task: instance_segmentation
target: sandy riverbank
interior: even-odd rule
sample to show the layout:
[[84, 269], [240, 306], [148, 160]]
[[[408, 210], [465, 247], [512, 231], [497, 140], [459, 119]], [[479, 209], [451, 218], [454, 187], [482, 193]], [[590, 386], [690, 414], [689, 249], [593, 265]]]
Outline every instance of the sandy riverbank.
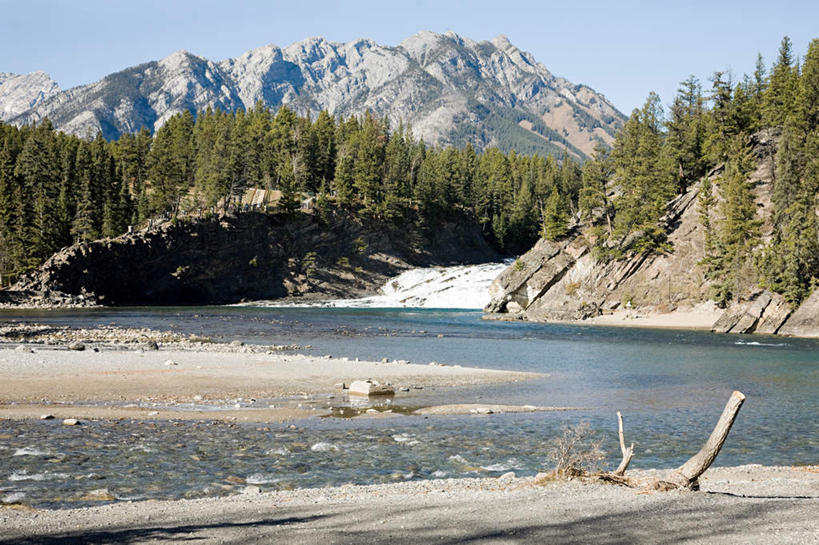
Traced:
[[723, 312], [711, 303], [704, 303], [695, 307], [677, 309], [673, 311], [664, 313], [647, 310], [617, 310], [609, 313], [575, 323], [614, 326], [621, 326], [655, 328], [710, 330]]
[[395, 543], [399, 544], [444, 543], [815, 543], [819, 542], [819, 467], [794, 468], [746, 466], [710, 469], [701, 480], [701, 492], [643, 492], [617, 486], [573, 481], [534, 485], [532, 478], [515, 478], [508, 475], [493, 479], [432, 480], [370, 486], [349, 486], [263, 493], [251, 488], [239, 496], [201, 500], [126, 502], [81, 509], [50, 511], [0, 508], [1, 543], [148, 543], [192, 541], [199, 543]]
[[[591, 325], [669, 329], [684, 329], [710, 331], [715, 322], [719, 319], [723, 312], [712, 303], [708, 302], [692, 307], [679, 308], [669, 312], [660, 312], [656, 310], [646, 308], [636, 309], [620, 309], [590, 318], [579, 320], [555, 320], [550, 322], [578, 325]], [[523, 314], [490, 313], [484, 314], [483, 319], [506, 321], [526, 320]]]
[[[255, 408], [247, 406], [252, 399], [301, 398], [322, 395], [343, 396], [342, 384], [369, 378], [395, 386], [398, 397], [411, 394], [419, 388], [440, 388], [526, 380], [541, 376], [536, 374], [433, 364], [416, 364], [395, 361], [371, 362], [293, 354], [217, 351], [210, 345], [208, 351], [188, 350], [109, 350], [76, 352], [54, 347], [25, 345], [22, 349], [0, 348], [0, 418], [35, 418], [46, 412], [60, 418], [130, 418], [235, 419], [241, 421], [279, 421], [318, 414], [316, 410], [291, 406]], [[175, 405], [192, 403], [198, 405], [219, 405], [221, 410], [174, 410]], [[146, 409], [144, 405], [153, 403], [163, 406], [159, 409]], [[402, 389], [411, 388], [405, 395]]]

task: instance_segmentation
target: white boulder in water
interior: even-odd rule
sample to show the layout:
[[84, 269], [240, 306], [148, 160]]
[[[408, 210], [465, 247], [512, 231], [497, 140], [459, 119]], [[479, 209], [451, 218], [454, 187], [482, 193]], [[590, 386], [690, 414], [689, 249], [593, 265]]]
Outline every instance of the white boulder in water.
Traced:
[[395, 392], [393, 387], [388, 384], [381, 384], [377, 381], [369, 380], [363, 381], [359, 380], [351, 383], [348, 389], [348, 394], [356, 396], [375, 396], [394, 395]]

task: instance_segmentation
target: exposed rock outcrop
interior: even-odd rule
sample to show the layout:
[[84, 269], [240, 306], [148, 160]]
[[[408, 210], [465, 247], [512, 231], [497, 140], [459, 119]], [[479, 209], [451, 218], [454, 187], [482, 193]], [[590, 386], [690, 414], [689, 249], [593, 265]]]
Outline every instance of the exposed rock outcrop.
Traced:
[[291, 297], [354, 297], [371, 294], [390, 277], [412, 267], [493, 261], [500, 257], [487, 246], [474, 220], [445, 223], [426, 238], [386, 225], [367, 225], [347, 212], [335, 212], [326, 223], [311, 214], [297, 214], [294, 218], [276, 214], [244, 213], [231, 217], [168, 222], [153, 228], [115, 238], [73, 245], [55, 254], [38, 270], [21, 279], [10, 291], [0, 292], [0, 297], [19, 298], [25, 294], [62, 292], [69, 297], [95, 300], [101, 304], [120, 305], [224, 304], [246, 300]]
[[559, 243], [542, 240], [497, 278], [490, 289], [492, 300], [485, 310], [489, 313], [504, 313], [519, 318], [536, 321], [559, 321], [582, 320], [623, 307], [633, 308], [658, 307], [669, 309], [679, 306], [693, 305], [707, 298], [707, 289], [698, 263], [701, 258], [703, 241], [696, 210], [697, 186], [674, 200], [665, 219], [669, 232], [669, 242], [674, 245], [675, 251], [672, 255], [638, 255], [625, 259], [599, 263], [593, 256], [586, 240], [581, 236]]
[[726, 310], [712, 327], [712, 331], [719, 333], [733, 333], [742, 334], [753, 333], [776, 334], [791, 314], [791, 309], [782, 296], [765, 290], [755, 293], [747, 300], [732, 305]]
[[819, 291], [814, 291], [812, 295], [798, 307], [778, 332], [783, 335], [806, 337], [819, 337]]

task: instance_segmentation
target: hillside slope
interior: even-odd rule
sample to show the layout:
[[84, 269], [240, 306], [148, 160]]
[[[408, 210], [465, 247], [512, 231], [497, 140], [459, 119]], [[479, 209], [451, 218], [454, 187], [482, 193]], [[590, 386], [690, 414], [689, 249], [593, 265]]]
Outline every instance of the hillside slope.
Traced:
[[[711, 286], [701, 263], [704, 257], [705, 232], [701, 222], [698, 196], [701, 182], [669, 203], [668, 212], [663, 221], [672, 252], [644, 254], [607, 261], [597, 261], [588, 242], [578, 231], [562, 242], [551, 242], [542, 239], [495, 280], [490, 289], [492, 300], [485, 310], [490, 318], [538, 321], [588, 321], [602, 323], [615, 323], [600, 318], [617, 314], [620, 323], [650, 324], [651, 320], [639, 321], [648, 316], [661, 317], [653, 323], [674, 323], [669, 317], [675, 314], [698, 312], [698, 322], [690, 325], [724, 333], [756, 333], [819, 337], [819, 294], [815, 293], [794, 312], [780, 295], [757, 288], [754, 279], [749, 277], [740, 298], [725, 309], [718, 309], [710, 298]], [[776, 149], [776, 135], [769, 130], [754, 135], [752, 143], [757, 166], [750, 179], [756, 201], [757, 217], [761, 220], [763, 238], [770, 236], [770, 225], [773, 157]], [[719, 167], [708, 175], [714, 180], [722, 173]]]
[[[216, 62], [182, 51], [107, 76], [98, 82], [59, 92], [53, 88], [21, 110], [19, 99], [12, 104], [0, 94], [0, 111], [5, 111], [5, 119], [17, 124], [36, 123], [48, 117], [58, 129], [82, 136], [100, 131], [109, 140], [144, 127], [154, 131], [176, 112], [217, 107], [230, 111], [240, 108], [251, 109], [258, 101], [269, 107], [288, 105], [300, 113], [325, 109], [333, 115], [347, 116], [371, 110], [378, 116], [386, 116], [396, 127], [400, 121], [411, 124], [415, 134], [430, 143], [462, 145], [469, 141], [479, 149], [494, 145], [523, 152], [566, 152], [579, 158], [589, 155], [598, 141], [609, 145], [625, 118], [605, 97], [588, 87], [554, 76], [530, 54], [519, 50], [502, 35], [491, 41], [476, 42], [451, 33], [421, 32], [390, 48], [365, 39], [340, 44], [312, 37], [283, 49], [273, 45], [260, 47], [235, 58]], [[26, 97], [41, 92], [43, 83], [30, 75], [31, 85]]]

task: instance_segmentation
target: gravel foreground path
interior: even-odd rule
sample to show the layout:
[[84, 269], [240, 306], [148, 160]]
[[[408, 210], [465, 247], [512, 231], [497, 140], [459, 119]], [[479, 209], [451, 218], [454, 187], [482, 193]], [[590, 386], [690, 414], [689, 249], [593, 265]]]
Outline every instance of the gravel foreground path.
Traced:
[[250, 491], [238, 496], [204, 500], [120, 503], [85, 509], [52, 511], [0, 510], [0, 544], [131, 543], [291, 543], [295, 544], [368, 543], [414, 544], [497, 543], [602, 543], [606, 544], [635, 543], [808, 544], [819, 543], [819, 467], [794, 468], [743, 466], [710, 469], [701, 481], [701, 492], [642, 492], [615, 486], [573, 481], [536, 486], [530, 478], [439, 480], [370, 486], [348, 486], [261, 494]]

